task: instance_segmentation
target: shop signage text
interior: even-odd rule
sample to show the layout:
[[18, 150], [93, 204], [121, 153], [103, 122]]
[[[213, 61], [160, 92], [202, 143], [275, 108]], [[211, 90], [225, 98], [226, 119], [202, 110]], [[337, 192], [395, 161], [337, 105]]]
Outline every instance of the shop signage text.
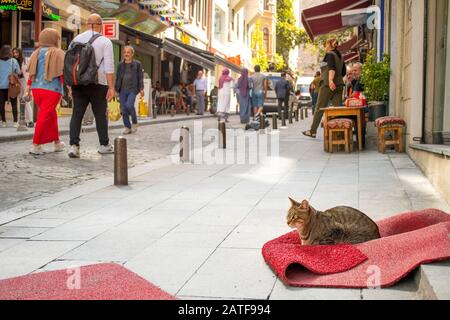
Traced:
[[0, 9], [4, 11], [33, 11], [33, 8], [34, 0], [0, 0]]
[[104, 20], [103, 25], [103, 35], [108, 38], [112, 40], [119, 40], [119, 21], [117, 20]]
[[43, 2], [42, 4], [43, 16], [44, 16], [54, 21], [58, 21], [62, 18], [59, 15], [59, 10]]

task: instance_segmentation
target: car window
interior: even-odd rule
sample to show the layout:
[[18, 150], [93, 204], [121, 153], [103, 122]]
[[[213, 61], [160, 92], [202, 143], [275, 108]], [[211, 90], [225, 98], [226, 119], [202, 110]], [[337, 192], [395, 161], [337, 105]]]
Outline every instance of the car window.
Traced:
[[275, 88], [276, 83], [281, 80], [281, 77], [275, 77], [271, 76], [273, 77], [267, 77], [268, 83], [268, 90], [269, 90], [273, 91]]

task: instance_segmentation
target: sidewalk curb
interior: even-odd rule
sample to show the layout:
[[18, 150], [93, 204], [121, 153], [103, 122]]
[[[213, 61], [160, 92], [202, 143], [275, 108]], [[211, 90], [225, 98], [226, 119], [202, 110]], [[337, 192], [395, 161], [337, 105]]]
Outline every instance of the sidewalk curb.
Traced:
[[[176, 116], [172, 118], [166, 119], [155, 119], [141, 120], [139, 123], [140, 126], [145, 126], [157, 124], [170, 123], [182, 121], [193, 120], [206, 119], [215, 117], [215, 115], [210, 114], [199, 117], [196, 117], [194, 113], [193, 116], [188, 116], [178, 117]], [[0, 143], [30, 140], [33, 138], [34, 133], [26, 133], [22, 134], [7, 136], [0, 136]], [[95, 124], [87, 127], [82, 127], [81, 133], [85, 133], [96, 132]], [[120, 129], [124, 127], [122, 123], [115, 123], [109, 125], [109, 130]], [[63, 129], [58, 132], [62, 136], [69, 135], [69, 129]]]

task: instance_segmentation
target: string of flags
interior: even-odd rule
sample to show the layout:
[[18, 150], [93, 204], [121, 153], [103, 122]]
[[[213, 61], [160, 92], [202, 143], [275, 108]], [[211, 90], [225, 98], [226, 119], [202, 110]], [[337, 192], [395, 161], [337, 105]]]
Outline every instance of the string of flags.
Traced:
[[[191, 22], [173, 8], [167, 4], [158, 0], [139, 0], [139, 6], [141, 10], [148, 10], [151, 16], [156, 16], [156, 15], [160, 16], [161, 21], [168, 23], [171, 27], [178, 26], [182, 26]], [[128, 4], [134, 2], [134, 0], [128, 0]]]

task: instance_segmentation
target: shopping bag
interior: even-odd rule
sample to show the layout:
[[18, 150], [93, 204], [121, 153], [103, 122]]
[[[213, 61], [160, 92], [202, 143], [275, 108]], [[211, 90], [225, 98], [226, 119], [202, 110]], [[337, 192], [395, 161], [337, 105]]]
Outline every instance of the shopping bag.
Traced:
[[62, 105], [58, 104], [56, 110], [57, 116], [60, 117], [62, 116], [62, 113], [61, 106]]
[[146, 102], [145, 103], [143, 96], [140, 100], [139, 105], [139, 117], [148, 117], [149, 115], [148, 106]]
[[108, 117], [109, 121], [118, 121], [121, 117], [120, 105], [118, 101], [114, 98], [108, 104]]

